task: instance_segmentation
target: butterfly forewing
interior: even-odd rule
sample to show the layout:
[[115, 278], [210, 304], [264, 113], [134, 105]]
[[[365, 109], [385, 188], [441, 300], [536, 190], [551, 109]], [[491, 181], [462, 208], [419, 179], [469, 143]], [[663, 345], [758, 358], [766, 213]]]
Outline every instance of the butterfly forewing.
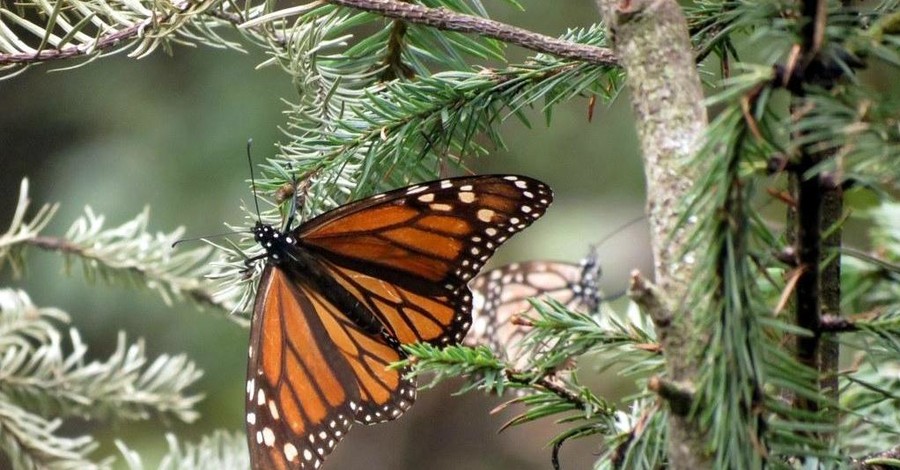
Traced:
[[343, 271], [337, 277], [364, 304], [369, 306], [394, 337], [404, 344], [419, 341], [443, 344], [460, 342], [469, 326], [471, 295], [466, 286], [500, 244], [541, 216], [552, 201], [552, 193], [546, 185], [530, 178], [519, 176], [475, 176], [448, 179], [397, 190], [345, 205], [303, 224], [296, 232], [300, 244]]

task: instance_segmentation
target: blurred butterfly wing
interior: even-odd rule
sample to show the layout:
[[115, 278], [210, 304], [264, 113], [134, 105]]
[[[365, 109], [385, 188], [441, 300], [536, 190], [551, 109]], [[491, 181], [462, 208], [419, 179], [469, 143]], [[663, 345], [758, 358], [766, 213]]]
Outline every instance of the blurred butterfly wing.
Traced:
[[353, 372], [330, 338], [309, 297], [279, 268], [269, 265], [264, 270], [258, 289], [251, 325], [246, 405], [247, 432], [253, 469], [275, 469], [318, 468], [352, 425], [351, 405], [360, 399]]
[[424, 341], [436, 344], [458, 343], [471, 323], [471, 295], [466, 285], [500, 244], [541, 216], [552, 201], [552, 191], [542, 183], [522, 176], [476, 176], [448, 179], [396, 190], [342, 206], [297, 227], [296, 236], [304, 248], [317, 255], [346, 289], [371, 310], [401, 344]]
[[[473, 325], [463, 344], [470, 346], [486, 345], [496, 352], [513, 361], [515, 366], [521, 368], [526, 366], [528, 358], [520, 343], [531, 327], [514, 324], [511, 319], [517, 315], [528, 315], [534, 310], [528, 298], [551, 298], [573, 309], [584, 308], [586, 287], [584, 282], [586, 274], [584, 266], [564, 262], [532, 261], [507, 265], [484, 273], [476, 277], [470, 284], [474, 296], [473, 309]], [[589, 277], [595, 283], [596, 277]]]
[[297, 276], [274, 266], [268, 266], [263, 272], [251, 327], [251, 344], [247, 386], [246, 415], [252, 469], [284, 468], [318, 468], [355, 421], [369, 424], [391, 420], [401, 415], [415, 401], [415, 384], [402, 376], [406, 370], [387, 369], [387, 365], [400, 359], [400, 353], [383, 337], [370, 335], [340, 312], [326, 297]]

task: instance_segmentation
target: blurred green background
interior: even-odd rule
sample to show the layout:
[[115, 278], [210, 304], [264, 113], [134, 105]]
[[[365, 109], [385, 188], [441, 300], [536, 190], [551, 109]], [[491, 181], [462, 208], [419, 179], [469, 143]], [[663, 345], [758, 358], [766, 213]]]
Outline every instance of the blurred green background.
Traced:
[[[243, 224], [240, 203], [251, 199], [244, 149], [247, 138], [254, 138], [256, 161], [263, 160], [281, 137], [277, 127], [284, 123], [282, 98], [295, 99], [289, 78], [277, 68], [254, 69], [266, 56], [254, 48], [248, 54], [208, 48], [176, 47], [171, 57], [159, 52], [138, 62], [119, 54], [74, 70], [48, 73], [52, 67], [38, 67], [0, 84], [0, 219], [4, 228], [12, 215], [22, 177], [30, 178], [33, 205], [58, 201], [62, 207], [45, 234], [61, 235], [87, 205], [106, 217], [109, 227], [125, 222], [149, 205], [152, 231], [168, 231], [184, 225], [189, 236], [221, 232], [224, 222]], [[152, 291], [89, 283], [78, 273], [64, 275], [61, 257], [31, 249], [25, 277], [11, 280], [9, 268], [0, 273], [0, 285], [25, 289], [38, 306], [57, 306], [68, 312], [90, 346], [90, 358], [104, 358], [114, 350], [116, 331], [125, 330], [131, 339], [144, 338], [150, 358], [163, 353], [187, 353], [206, 373], [193, 391], [207, 395], [198, 408], [203, 417], [192, 425], [170, 422], [79, 423], [66, 429], [69, 433], [92, 432], [104, 441], [96, 456], [115, 454], [112, 439], [121, 439], [154, 467], [165, 448], [164, 432], [176, 432], [183, 440], [195, 440], [214, 429], [243, 430], [243, 397], [247, 331], [224, 319], [220, 312], [202, 312], [184, 301], [168, 307]], [[588, 246], [643, 213], [643, 179], [627, 97], [623, 95], [609, 108], [598, 102], [592, 123], [587, 121], [587, 97], [557, 107], [550, 128], [536, 112], [530, 130], [514, 119], [502, 126], [508, 147], [474, 163], [475, 171], [521, 173], [541, 179], [554, 187], [557, 199], [547, 216], [498, 252], [492, 265], [530, 259], [578, 260], [587, 253]], [[495, 433], [512, 413], [488, 414], [502, 399], [475, 394], [451, 397], [459, 383], [421, 392], [416, 406], [399, 421], [372, 427], [357, 426], [329, 459], [329, 468], [456, 469], [550, 468], [548, 441], [559, 429], [540, 422]], [[571, 0], [564, 3], [526, 0], [524, 13], [493, 1], [491, 13], [499, 20], [555, 36], [571, 27], [586, 26], [597, 19], [593, 0]], [[623, 290], [630, 269], [652, 272], [644, 223], [623, 230], [600, 247], [606, 292]], [[562, 455], [563, 469], [589, 468], [599, 450], [599, 439], [586, 438], [565, 446]], [[581, 379], [605, 396], [618, 397], [623, 391], [612, 375], [599, 376], [590, 364], [582, 364]], [[529, 54], [511, 48], [509, 56], [513, 63]]]

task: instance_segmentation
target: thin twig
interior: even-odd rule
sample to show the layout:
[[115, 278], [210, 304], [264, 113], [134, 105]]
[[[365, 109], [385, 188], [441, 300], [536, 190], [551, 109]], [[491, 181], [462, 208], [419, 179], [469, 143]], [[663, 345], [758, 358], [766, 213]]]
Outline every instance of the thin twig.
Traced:
[[115, 47], [123, 41], [144, 35], [148, 27], [155, 22], [158, 24], [166, 21], [169, 16], [156, 16], [147, 18], [127, 28], [100, 37], [92, 43], [88, 44], [71, 45], [56, 49], [46, 48], [32, 52], [27, 52], [0, 54], [0, 65], [17, 64], [26, 64], [52, 61], [91, 56]]
[[[98, 257], [82, 247], [67, 240], [59, 237], [36, 236], [24, 241], [25, 244], [37, 247], [47, 251], [59, 252], [68, 255], [72, 255], [87, 260], [97, 260], [102, 261]], [[215, 298], [208, 290], [201, 287], [189, 288], [183, 288], [179, 287], [179, 293], [189, 298], [198, 304], [216, 308], [220, 310], [229, 311], [230, 309]], [[155, 279], [161, 282], [169, 282], [169, 280], [161, 278], [157, 275], [137, 266], [130, 266], [123, 269], [144, 278], [149, 279]]]
[[458, 13], [442, 8], [428, 8], [420, 5], [403, 3], [395, 0], [327, 0], [329, 3], [378, 14], [385, 17], [438, 28], [445, 30], [476, 34], [495, 39], [531, 50], [556, 56], [604, 65], [617, 65], [615, 54], [609, 49], [588, 45], [574, 43], [543, 35], [496, 21], [475, 16]]
[[589, 404], [576, 394], [555, 383], [547, 377], [542, 377], [536, 380], [530, 379], [524, 379], [519, 376], [523, 373], [514, 370], [506, 369], [505, 374], [506, 378], [509, 382], [532, 387], [536, 386], [552, 393], [572, 404], [580, 408], [587, 408]]

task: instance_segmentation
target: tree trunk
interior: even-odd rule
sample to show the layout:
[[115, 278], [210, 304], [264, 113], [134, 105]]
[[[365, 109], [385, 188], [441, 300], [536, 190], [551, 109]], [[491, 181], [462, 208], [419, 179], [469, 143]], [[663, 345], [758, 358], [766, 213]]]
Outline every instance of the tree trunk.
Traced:
[[[673, 0], [596, 0], [616, 53], [625, 72], [644, 160], [647, 191], [647, 206], [653, 249], [656, 282], [665, 297], [675, 301], [663, 301], [667, 313], [651, 312], [666, 357], [667, 379], [688, 390], [693, 389], [700, 361], [695, 355], [700, 348], [694, 347], [702, 335], [694, 334], [690, 312], [676, 309], [685, 297], [696, 268], [692, 254], [684, 254], [684, 247], [689, 230], [676, 231], [687, 194], [703, 170], [689, 164], [691, 157], [701, 148], [707, 124], [706, 109], [701, 105], [704, 98], [686, 22], [678, 3]], [[668, 453], [670, 468], [698, 470], [711, 467], [703, 437], [687, 416], [669, 413]]]

